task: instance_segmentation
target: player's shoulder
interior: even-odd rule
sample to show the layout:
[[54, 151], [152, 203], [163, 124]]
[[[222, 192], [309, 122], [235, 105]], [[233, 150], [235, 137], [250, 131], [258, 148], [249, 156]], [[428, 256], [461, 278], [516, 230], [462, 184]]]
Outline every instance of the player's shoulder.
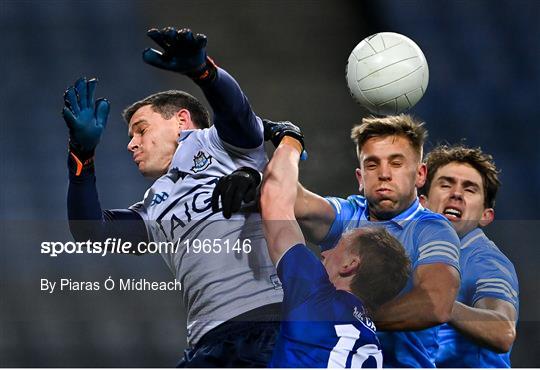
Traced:
[[421, 207], [418, 210], [410, 220], [401, 220], [400, 222], [403, 227], [411, 228], [416, 233], [422, 233], [441, 232], [451, 234], [456, 243], [458, 242], [458, 237], [450, 221], [442, 215], [425, 208]]
[[351, 216], [357, 214], [364, 212], [367, 205], [367, 201], [363, 196], [359, 195], [351, 195], [345, 199], [338, 197], [326, 196], [325, 198], [333, 207], [338, 214], [346, 214]]
[[348, 202], [353, 205], [354, 205], [359, 208], [365, 208], [367, 205], [367, 201], [365, 197], [361, 195], [351, 195], [347, 197], [347, 202]]
[[471, 265], [478, 267], [489, 264], [497, 266], [500, 269], [507, 274], [515, 276], [516, 274], [514, 266], [512, 262], [496, 244], [485, 235], [481, 228], [477, 228], [464, 237], [461, 242], [461, 251], [464, 261], [472, 261]]
[[454, 239], [458, 244], [458, 237], [451, 223], [447, 218], [440, 214], [434, 212], [428, 209], [423, 208], [415, 215], [414, 222], [411, 222], [411, 226], [419, 231], [423, 231], [428, 230], [446, 233], [451, 234]]
[[351, 207], [358, 210], [364, 210], [367, 206], [367, 201], [365, 197], [361, 195], [351, 195], [346, 198], [347, 199], [337, 198], [332, 198], [338, 200], [343, 204], [346, 204]]

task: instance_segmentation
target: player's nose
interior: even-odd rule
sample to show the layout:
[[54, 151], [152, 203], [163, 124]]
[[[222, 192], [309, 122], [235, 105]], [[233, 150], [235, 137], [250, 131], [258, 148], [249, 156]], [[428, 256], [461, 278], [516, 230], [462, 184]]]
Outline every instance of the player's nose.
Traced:
[[379, 167], [379, 172], [378, 174], [379, 180], [383, 181], [387, 181], [391, 180], [392, 176], [391, 173], [390, 166], [387, 164], [382, 163]]
[[129, 142], [127, 145], [127, 149], [128, 151], [133, 153], [135, 149], [136, 149], [138, 145], [137, 145], [134, 136]]
[[451, 192], [450, 198], [456, 200], [462, 200], [463, 198], [463, 191], [457, 187], [454, 187]]

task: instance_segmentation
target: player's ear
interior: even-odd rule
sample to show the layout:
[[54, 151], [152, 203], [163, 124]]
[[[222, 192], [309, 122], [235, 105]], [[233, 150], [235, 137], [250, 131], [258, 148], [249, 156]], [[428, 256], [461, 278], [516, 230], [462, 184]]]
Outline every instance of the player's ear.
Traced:
[[191, 114], [189, 110], [184, 108], [183, 108], [176, 112], [175, 117], [179, 126], [180, 131], [181, 130], [185, 130], [194, 129], [195, 127], [193, 122], [191, 118]]
[[348, 257], [346, 261], [344, 262], [340, 268], [340, 275], [345, 276], [355, 275], [360, 265], [360, 257], [356, 255], [351, 253]]
[[429, 202], [427, 196], [423, 195], [419, 195], [419, 199], [420, 203], [424, 208], [428, 208], [429, 206]]
[[427, 168], [425, 164], [426, 163], [422, 163], [418, 165], [415, 184], [417, 188], [422, 188], [425, 183], [427, 175]]
[[355, 176], [358, 182], [359, 186], [359, 192], [362, 193], [363, 191], [364, 186], [363, 185], [362, 176], [360, 168], [356, 168], [355, 172]]
[[488, 225], [493, 221], [495, 216], [495, 212], [493, 208], [485, 208], [482, 214], [481, 220], [480, 218], [479, 225], [482, 227], [484, 227]]

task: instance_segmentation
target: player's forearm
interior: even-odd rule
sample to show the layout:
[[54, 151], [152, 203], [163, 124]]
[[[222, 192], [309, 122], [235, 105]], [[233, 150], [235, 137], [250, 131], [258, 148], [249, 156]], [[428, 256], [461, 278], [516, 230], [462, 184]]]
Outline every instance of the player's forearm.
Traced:
[[457, 272], [451, 267], [435, 264], [420, 266], [414, 271], [414, 286], [412, 290], [402, 296], [383, 305], [376, 311], [375, 318], [379, 328], [385, 330], [420, 330], [450, 321], [452, 308], [460, 284]]
[[298, 168], [298, 163], [300, 155], [299, 151], [290, 145], [285, 144], [281, 144], [276, 150], [270, 162], [265, 169], [263, 185], [261, 189], [261, 205], [263, 217], [268, 220], [283, 220], [294, 219], [294, 204], [297, 192]]
[[204, 81], [199, 83], [214, 113], [214, 124], [221, 139], [228, 143], [241, 148], [255, 148], [259, 146], [263, 143], [263, 134], [261, 126], [252, 110], [248, 100], [237, 83], [232, 76], [222, 69], [218, 67], [216, 78], [211, 81]]
[[69, 183], [67, 198], [68, 216], [68, 220], [103, 220], [102, 213], [96, 186], [96, 180], [93, 165], [85, 167], [78, 167], [75, 159], [70, 152], [68, 159]]
[[515, 322], [507, 320], [503, 315], [493, 310], [477, 308], [468, 306], [459, 302], [455, 302], [453, 307], [451, 319], [449, 323], [463, 334], [469, 337], [480, 344], [500, 353], [504, 353], [509, 351], [515, 339], [516, 333], [515, 326]]
[[418, 266], [413, 273], [413, 288], [404, 295], [381, 306], [375, 313], [375, 318], [378, 327], [384, 330], [420, 330], [450, 321], [453, 306], [460, 284], [459, 272], [454, 267], [441, 263], [432, 263]]
[[94, 172], [93, 166], [81, 168], [77, 168], [77, 164], [70, 153], [68, 160], [69, 178], [69, 183], [67, 197], [67, 210], [70, 230], [75, 240], [80, 241], [85, 241], [99, 236], [101, 229], [101, 223], [103, 219], [103, 215], [98, 196], [96, 185], [96, 178]]
[[302, 234], [294, 217], [294, 200], [296, 196], [296, 184], [298, 177], [298, 163], [300, 155], [299, 150], [291, 146], [282, 143], [275, 151], [272, 159], [265, 170], [264, 181], [261, 190], [260, 204], [263, 221], [265, 237], [267, 241], [269, 254], [272, 261], [276, 264], [289, 247], [299, 243], [305, 243]]
[[433, 297], [427, 292], [420, 289], [413, 289], [412, 291], [397, 299], [389, 302], [379, 308], [375, 313], [375, 317], [377, 328], [381, 330], [399, 331], [404, 330], [419, 330], [428, 328], [445, 322], [450, 319], [450, 308], [447, 314], [435, 303]]

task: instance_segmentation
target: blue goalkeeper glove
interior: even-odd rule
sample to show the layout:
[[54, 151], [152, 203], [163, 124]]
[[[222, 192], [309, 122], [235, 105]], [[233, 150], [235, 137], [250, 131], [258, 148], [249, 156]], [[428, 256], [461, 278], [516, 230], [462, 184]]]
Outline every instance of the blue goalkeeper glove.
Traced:
[[189, 29], [185, 29], [177, 30], [171, 26], [160, 30], [156, 29], [150, 29], [146, 34], [163, 49], [163, 52], [150, 48], [145, 49], [143, 53], [143, 60], [147, 63], [158, 68], [176, 72], [186, 75], [195, 80], [211, 80], [215, 77], [216, 71], [216, 67], [212, 60], [208, 57], [206, 51], [207, 39], [205, 35], [201, 34], [195, 34]]
[[62, 113], [64, 119], [69, 129], [69, 148], [71, 155], [76, 162], [78, 167], [90, 163], [94, 155], [95, 149], [99, 142], [104, 129], [105, 129], [110, 108], [110, 104], [106, 99], [102, 98], [95, 100], [94, 94], [97, 83], [97, 79], [93, 79], [79, 78], [74, 85], [69, 87], [64, 94], [64, 105]]
[[289, 136], [295, 139], [300, 143], [302, 147], [302, 151], [300, 159], [305, 161], [308, 157], [307, 152], [305, 149], [304, 136], [301, 131], [299, 127], [288, 121], [282, 121], [274, 122], [267, 119], [263, 119], [264, 137], [264, 141], [271, 141], [276, 148], [278, 147], [281, 141], [285, 136]]

